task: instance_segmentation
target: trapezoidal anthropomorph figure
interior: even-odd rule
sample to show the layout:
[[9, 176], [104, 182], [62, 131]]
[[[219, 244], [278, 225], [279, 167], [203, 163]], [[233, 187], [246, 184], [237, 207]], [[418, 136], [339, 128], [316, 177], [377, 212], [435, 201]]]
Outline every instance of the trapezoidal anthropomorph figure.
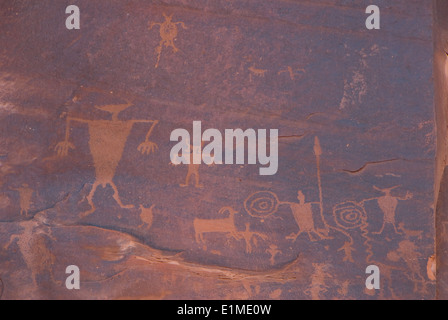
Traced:
[[381, 189], [375, 186], [374, 185], [374, 189], [385, 194], [381, 197], [373, 198], [373, 200], [377, 200], [378, 205], [383, 213], [384, 214], [383, 223], [381, 229], [377, 232], [373, 232], [373, 234], [382, 234], [386, 225], [388, 224], [392, 225], [396, 234], [402, 234], [402, 232], [397, 229], [395, 217], [396, 215], [396, 210], [399, 200], [402, 201], [409, 200], [414, 196], [408, 191], [404, 197], [397, 197], [391, 195], [391, 191], [399, 186], [389, 188]]
[[149, 26], [149, 31], [156, 25], [160, 26], [160, 35], [161, 39], [156, 49], [156, 53], [158, 54], [157, 61], [155, 67], [158, 68], [162, 51], [164, 46], [167, 47], [171, 47], [175, 53], [180, 50], [175, 46], [174, 41], [177, 37], [178, 31], [177, 24], [181, 25], [183, 29], [188, 29], [183, 22], [172, 22], [173, 15], [166, 15], [164, 12], [163, 15], [165, 17], [165, 21], [161, 23], [151, 22]]
[[93, 199], [97, 187], [101, 185], [104, 188], [108, 185], [112, 187], [114, 193], [113, 197], [120, 207], [126, 209], [134, 208], [134, 205], [124, 205], [121, 201], [117, 187], [113, 181], [117, 167], [122, 157], [126, 142], [134, 125], [138, 123], [153, 123], [145, 137], [145, 141], [138, 146], [138, 150], [143, 154], [149, 154], [158, 149], [157, 145], [148, 139], [159, 120], [127, 120], [123, 121], [118, 119], [118, 114], [130, 107], [132, 103], [127, 104], [96, 106], [97, 109], [110, 113], [112, 116], [111, 120], [91, 120], [69, 117], [67, 117], [65, 140], [56, 145], [55, 150], [59, 156], [67, 156], [69, 149], [75, 149], [74, 145], [69, 140], [71, 122], [77, 122], [87, 124], [89, 129], [89, 145], [91, 154], [92, 154], [96, 177], [87, 199], [91, 209], [81, 214], [81, 217], [87, 216], [96, 210]]

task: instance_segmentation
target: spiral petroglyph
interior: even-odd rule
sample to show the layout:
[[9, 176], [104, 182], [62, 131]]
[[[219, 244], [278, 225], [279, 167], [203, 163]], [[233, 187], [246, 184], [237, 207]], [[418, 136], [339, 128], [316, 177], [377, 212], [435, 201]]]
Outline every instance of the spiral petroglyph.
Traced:
[[333, 213], [335, 218], [335, 222], [341, 227], [345, 229], [353, 229], [364, 226], [367, 222], [367, 216], [365, 211], [363, 207], [356, 203], [351, 201], [338, 204], [333, 208]]
[[274, 193], [269, 191], [259, 191], [250, 195], [244, 202], [244, 206], [248, 214], [254, 217], [260, 218], [264, 218], [268, 217], [277, 212], [279, 204], [278, 196]]

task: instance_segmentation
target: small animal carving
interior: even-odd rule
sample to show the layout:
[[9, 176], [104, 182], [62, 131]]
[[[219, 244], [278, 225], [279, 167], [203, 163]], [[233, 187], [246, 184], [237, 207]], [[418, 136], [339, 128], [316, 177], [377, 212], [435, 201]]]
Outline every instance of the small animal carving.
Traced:
[[295, 72], [295, 71], [305, 73], [307, 72], [304, 69], [300, 68], [295, 69], [295, 70], [290, 66], [288, 66], [286, 70], [282, 70], [278, 72], [278, 75], [281, 75], [283, 73], [288, 73], [290, 77], [291, 80], [295, 80], [296, 73]]
[[404, 227], [404, 223], [402, 222], [400, 222], [398, 228], [398, 230], [404, 234], [407, 238], [415, 237], [419, 240], [422, 240], [423, 231], [419, 230], [409, 230]]
[[155, 51], [158, 55], [157, 60], [155, 67], [158, 68], [163, 47], [171, 47], [175, 53], [180, 50], [175, 46], [174, 42], [177, 36], [178, 32], [177, 25], [181, 25], [183, 29], [188, 29], [183, 22], [173, 22], [172, 19], [173, 15], [166, 15], [164, 12], [163, 14], [165, 21], [161, 23], [152, 22], [149, 27], [150, 31], [154, 26], [158, 25], [160, 28], [160, 35], [161, 39], [159, 44]]
[[250, 75], [250, 81], [252, 81], [252, 74], [259, 77], [264, 77], [266, 72], [269, 71], [265, 69], [261, 69], [255, 68], [255, 65], [252, 66], [247, 69], [251, 72]]
[[150, 208], [146, 208], [142, 205], [140, 205], [140, 218], [142, 222], [142, 224], [138, 227], [142, 227], [146, 225], [147, 229], [151, 228], [153, 221], [153, 210], [155, 206], [154, 203]]

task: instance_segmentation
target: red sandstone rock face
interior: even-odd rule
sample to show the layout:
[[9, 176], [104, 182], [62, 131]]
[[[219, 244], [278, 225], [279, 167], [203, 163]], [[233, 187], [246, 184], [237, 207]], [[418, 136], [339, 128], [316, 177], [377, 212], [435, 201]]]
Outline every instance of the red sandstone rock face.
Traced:
[[436, 222], [437, 234], [436, 238], [437, 250], [437, 258], [435, 262], [437, 269], [437, 298], [446, 300], [448, 296], [447, 273], [446, 263], [447, 259], [446, 250], [448, 241], [446, 227], [448, 210], [447, 207], [448, 191], [447, 187], [448, 177], [446, 168], [447, 146], [447, 117], [446, 110], [448, 98], [448, 74], [447, 70], [448, 64], [448, 24], [445, 18], [448, 14], [448, 5], [442, 1], [437, 1], [435, 30], [434, 35], [436, 44], [435, 49], [435, 67], [437, 118], [438, 146], [437, 161], [436, 186], [439, 186], [437, 194], [437, 211]]
[[[25, 1], [1, 4], [0, 44], [0, 298], [9, 299], [435, 299], [435, 282], [428, 278], [427, 261], [435, 252], [434, 202], [443, 161], [436, 162], [435, 88], [440, 89], [433, 78], [433, 9], [430, 1], [395, 1], [382, 9], [381, 30], [368, 31], [364, 26], [366, 2], [353, 4], [342, 1], [212, 1], [76, 1], [81, 10], [81, 30], [65, 29], [65, 4], [45, 0], [33, 5]], [[204, 129], [279, 129], [279, 170], [274, 176], [259, 176], [259, 165], [170, 165], [170, 133], [177, 128], [191, 129], [193, 121], [201, 121]], [[81, 290], [65, 289], [66, 269], [71, 264], [81, 268]], [[381, 269], [381, 290], [367, 290], [365, 269], [372, 264]]]

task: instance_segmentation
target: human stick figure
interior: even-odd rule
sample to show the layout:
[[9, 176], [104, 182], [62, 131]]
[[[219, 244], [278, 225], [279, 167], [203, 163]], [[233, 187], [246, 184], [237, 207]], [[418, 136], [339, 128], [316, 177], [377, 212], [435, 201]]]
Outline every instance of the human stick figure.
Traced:
[[306, 294], [313, 300], [321, 300], [324, 293], [328, 292], [329, 288], [326, 283], [331, 277], [328, 272], [328, 266], [324, 264], [318, 263], [313, 263], [314, 271], [311, 277], [311, 282], [308, 288], [303, 292]]
[[[185, 183], [178, 185], [181, 187], [187, 187], [190, 185], [190, 181], [194, 178], [195, 188], [204, 188], [203, 184], [200, 183], [200, 179], [199, 168], [202, 164], [195, 164], [193, 160], [195, 154], [200, 154], [204, 143], [202, 140], [200, 148], [199, 146], [189, 145], [186, 151], [187, 154], [189, 154], [189, 164], [187, 164], [188, 168], [187, 174], [185, 178]], [[206, 164], [209, 166], [213, 166], [215, 160], [214, 156], [210, 157], [211, 164]], [[175, 166], [179, 165], [182, 161], [176, 162], [172, 162], [171, 160], [170, 164]], [[185, 157], [181, 157], [181, 159], [185, 160]]]
[[149, 140], [150, 135], [157, 124], [159, 120], [129, 120], [123, 121], [118, 119], [118, 114], [130, 107], [132, 103], [127, 104], [96, 106], [97, 109], [113, 114], [111, 120], [88, 120], [79, 118], [67, 117], [65, 140], [56, 145], [55, 150], [59, 156], [67, 156], [69, 149], [75, 149], [74, 145], [69, 141], [70, 127], [71, 122], [77, 122], [87, 124], [89, 129], [89, 143], [90, 151], [92, 155], [95, 169], [95, 180], [87, 199], [90, 206], [89, 210], [81, 214], [82, 218], [94, 212], [96, 208], [93, 201], [93, 197], [98, 186], [102, 186], [104, 188], [108, 185], [112, 187], [114, 193], [113, 197], [120, 207], [126, 209], [134, 208], [134, 205], [124, 205], [121, 201], [117, 187], [113, 181], [117, 167], [122, 157], [125, 145], [134, 124], [139, 123], [153, 123], [145, 137], [145, 141], [138, 146], [138, 150], [143, 154], [149, 154], [158, 149], [157, 145]]
[[28, 184], [23, 184], [21, 187], [17, 188], [10, 187], [9, 189], [15, 191], [19, 192], [20, 202], [20, 215], [22, 215], [27, 216], [29, 211], [31, 207], [31, 203], [32, 197], [34, 193], [34, 190], [30, 188]]
[[258, 232], [254, 232], [250, 231], [250, 224], [246, 222], [245, 227], [246, 227], [245, 231], [239, 231], [239, 233], [244, 240], [245, 240], [246, 248], [246, 253], [252, 253], [252, 241], [256, 246], [257, 244], [256, 236], [263, 240], [267, 240], [267, 236], [264, 234]]
[[353, 247], [355, 241], [348, 231], [352, 229], [360, 229], [362, 235], [365, 240], [364, 242], [368, 255], [367, 262], [373, 253], [369, 241], [371, 239], [366, 236], [367, 230], [366, 231], [367, 223], [367, 215], [362, 203], [359, 203], [351, 201], [347, 201], [338, 204], [333, 207], [333, 211], [334, 221], [337, 226], [330, 226], [330, 228], [341, 233], [347, 237], [348, 241], [346, 241], [342, 247], [337, 250], [345, 253], [343, 261], [354, 262], [351, 252], [356, 251]]
[[188, 165], [188, 169], [184, 184], [180, 184], [181, 187], [185, 187], [189, 186], [190, 181], [194, 176], [195, 186], [197, 188], [203, 188], [203, 185], [199, 182], [200, 180], [199, 168], [200, 164], [194, 164], [193, 159], [193, 154], [197, 153], [196, 154], [201, 152], [201, 147], [195, 146], [190, 146], [190, 148], [188, 151], [190, 154], [190, 162]]
[[343, 259], [343, 261], [346, 261], [354, 263], [355, 261], [353, 260], [352, 253], [353, 251], [357, 251], [353, 248], [353, 243], [351, 242], [345, 242], [343, 246], [337, 250], [338, 252], [343, 251], [345, 255]]
[[158, 55], [156, 64], [154, 68], [158, 68], [162, 51], [164, 46], [167, 47], [171, 47], [175, 53], [180, 50], [175, 46], [174, 41], [178, 33], [177, 25], [181, 25], [183, 29], [188, 29], [183, 22], [172, 22], [173, 15], [166, 15], [164, 12], [163, 15], [165, 17], [165, 21], [161, 23], [151, 22], [149, 29], [150, 30], [156, 25], [158, 25], [160, 29], [160, 35], [161, 39], [157, 48], [156, 47], [156, 52]]
[[270, 245], [266, 252], [270, 254], [270, 261], [271, 265], [274, 265], [275, 263], [275, 259], [278, 254], [281, 253], [277, 246], [272, 244], [273, 245]]

